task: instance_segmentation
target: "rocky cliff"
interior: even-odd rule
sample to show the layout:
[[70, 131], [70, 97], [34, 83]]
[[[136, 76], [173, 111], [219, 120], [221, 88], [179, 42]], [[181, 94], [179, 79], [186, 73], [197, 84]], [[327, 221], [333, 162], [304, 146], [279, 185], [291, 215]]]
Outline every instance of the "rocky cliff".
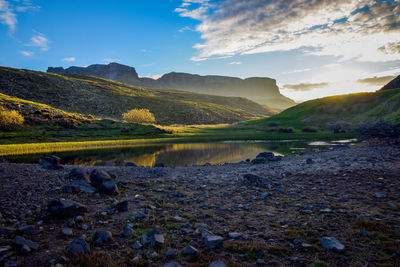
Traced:
[[231, 96], [244, 97], [254, 101], [260, 104], [269, 106], [278, 109], [285, 109], [296, 104], [294, 101], [280, 94], [279, 89], [274, 79], [263, 77], [256, 77], [244, 79], [224, 76], [203, 76], [185, 73], [179, 73], [173, 72], [163, 75], [160, 79], [140, 78], [134, 68], [116, 63], [111, 63], [107, 65], [96, 64], [85, 67], [71, 67], [66, 69], [59, 67], [55, 68], [49, 67], [47, 72], [62, 74], [79, 74], [100, 77], [138, 86], [159, 89], [173, 89], [199, 93], [203, 93], [224, 96]]
[[387, 84], [380, 89], [381, 90], [393, 89], [397, 89], [400, 88], [400, 75], [398, 76]]

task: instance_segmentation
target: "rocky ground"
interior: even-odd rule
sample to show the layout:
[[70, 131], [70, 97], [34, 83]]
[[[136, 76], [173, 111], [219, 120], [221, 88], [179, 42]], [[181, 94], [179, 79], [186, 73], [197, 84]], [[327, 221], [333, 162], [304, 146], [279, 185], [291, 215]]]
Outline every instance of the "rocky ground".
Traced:
[[371, 144], [363, 147], [344, 148], [298, 156], [288, 156], [280, 159], [266, 153], [255, 161], [232, 164], [169, 168], [165, 167], [82, 167], [57, 165], [57, 159], [46, 159], [39, 165], [0, 163], [0, 264], [7, 266], [212, 266], [382, 266], [400, 266], [400, 147], [395, 145]]

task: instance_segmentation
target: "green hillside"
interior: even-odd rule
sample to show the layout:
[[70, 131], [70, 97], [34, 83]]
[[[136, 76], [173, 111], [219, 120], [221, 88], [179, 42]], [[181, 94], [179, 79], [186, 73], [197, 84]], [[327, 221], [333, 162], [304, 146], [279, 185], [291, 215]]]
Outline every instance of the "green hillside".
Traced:
[[123, 113], [134, 108], [147, 108], [155, 115], [157, 124], [208, 124], [231, 123], [273, 115], [274, 111], [244, 98], [234, 97], [224, 97], [170, 90], [156, 90], [142, 88], [100, 78], [77, 75], [62, 75], [4, 67], [0, 67], [0, 92], [12, 96], [40, 103], [46, 104], [65, 111], [91, 115], [102, 118], [109, 118], [120, 119]]
[[281, 113], [266, 119], [251, 121], [244, 124], [249, 125], [263, 127], [293, 127], [296, 129], [301, 129], [304, 127], [311, 126], [323, 129], [336, 127], [343, 128], [354, 128], [361, 124], [382, 121], [393, 123], [400, 123], [400, 89], [393, 89], [389, 90], [379, 91], [372, 93], [361, 93], [328, 97], [304, 102], [286, 110]]

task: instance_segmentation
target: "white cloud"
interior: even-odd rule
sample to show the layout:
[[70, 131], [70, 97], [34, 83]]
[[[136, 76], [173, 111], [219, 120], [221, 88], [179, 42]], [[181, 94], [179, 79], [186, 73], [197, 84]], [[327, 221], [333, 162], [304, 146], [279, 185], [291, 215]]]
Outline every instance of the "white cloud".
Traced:
[[0, 0], [0, 22], [3, 24], [8, 26], [11, 32], [15, 30], [17, 22], [17, 17], [13, 9], [11, 8], [10, 3], [5, 0]]
[[218, 57], [279, 51], [287, 51], [305, 47], [309, 48], [309, 53], [316, 55], [327, 55], [336, 56], [340, 60], [355, 59], [361, 61], [387, 61], [400, 60], [400, 54], [397, 49], [400, 41], [400, 5], [398, 1], [377, 2], [373, 0], [359, 0], [355, 1], [341, 0], [334, 1], [328, 0], [294, 0], [290, 1], [280, 0], [227, 0], [223, 1], [199, 1], [196, 7], [188, 6], [175, 9], [182, 17], [190, 17], [201, 21], [196, 30], [200, 32], [204, 42], [193, 45], [199, 51], [198, 55], [191, 59], [195, 61]]
[[108, 63], [115, 62], [120, 62], [120, 60], [115, 58], [108, 58], [104, 59], [104, 62]]
[[281, 73], [284, 74], [292, 74], [304, 72], [310, 71], [313, 69], [309, 68], [305, 68], [303, 69], [296, 69], [291, 71], [283, 72]]
[[66, 62], [72, 62], [76, 60], [76, 58], [74, 57], [68, 57], [61, 59]]
[[232, 62], [228, 63], [231, 65], [239, 65], [243, 63], [239, 61], [234, 61]]
[[23, 13], [39, 9], [41, 7], [33, 5], [32, 1], [31, 0], [27, 0], [17, 1], [12, 2], [5, 0], [0, 0], [0, 23], [9, 27], [10, 32], [14, 32], [18, 21], [17, 17], [17, 13]]
[[20, 55], [21, 54], [25, 56], [30, 57], [34, 55], [34, 52], [30, 51], [20, 51]]
[[27, 44], [27, 46], [31, 46], [38, 47], [42, 50], [45, 51], [47, 51], [49, 48], [48, 44], [49, 42], [48, 38], [43, 34], [39, 32], [35, 32], [35, 35], [31, 37], [31, 40], [29, 44]]

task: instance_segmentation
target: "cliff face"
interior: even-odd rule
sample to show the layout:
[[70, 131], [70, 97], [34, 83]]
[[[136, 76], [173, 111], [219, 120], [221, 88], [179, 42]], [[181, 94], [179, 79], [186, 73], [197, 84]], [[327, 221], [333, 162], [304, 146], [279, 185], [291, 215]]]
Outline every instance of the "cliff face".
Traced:
[[140, 78], [133, 67], [131, 67], [115, 63], [111, 63], [107, 65], [92, 65], [85, 68], [75, 67], [71, 67], [66, 69], [60, 68], [48, 68], [47, 72], [63, 74], [77, 74], [95, 76], [139, 86], [157, 89], [173, 89], [186, 91], [224, 96], [231, 96], [244, 97], [254, 101], [260, 104], [269, 106], [278, 109], [285, 109], [296, 104], [294, 101], [281, 95], [274, 79], [262, 77], [256, 77], [244, 79], [224, 76], [205, 76], [183, 73], [172, 72], [164, 75], [157, 80], [148, 78]]
[[380, 89], [381, 90], [393, 89], [397, 89], [400, 88], [400, 75], [394, 79]]

